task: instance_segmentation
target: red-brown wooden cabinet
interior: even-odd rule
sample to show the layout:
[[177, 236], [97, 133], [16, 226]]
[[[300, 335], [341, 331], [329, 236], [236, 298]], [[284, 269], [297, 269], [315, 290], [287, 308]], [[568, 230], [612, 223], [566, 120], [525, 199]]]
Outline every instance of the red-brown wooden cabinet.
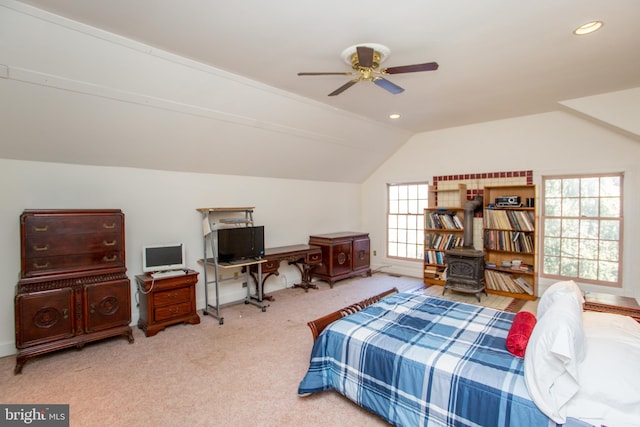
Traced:
[[313, 269], [311, 273], [311, 277], [316, 277], [329, 283], [330, 287], [333, 287], [334, 282], [343, 279], [362, 274], [371, 275], [370, 264], [370, 241], [368, 233], [356, 232], [338, 232], [333, 233], [314, 235], [310, 236], [309, 245], [319, 246], [322, 251], [322, 264]]
[[120, 335], [125, 336], [130, 343], [134, 341], [130, 325], [131, 317], [131, 296], [130, 282], [126, 274], [124, 230], [124, 215], [120, 210], [111, 209], [107, 210], [25, 210], [20, 217], [21, 243], [21, 271], [15, 298], [15, 331], [17, 351], [15, 373], [20, 373], [28, 358], [69, 347], [82, 348], [85, 343]]

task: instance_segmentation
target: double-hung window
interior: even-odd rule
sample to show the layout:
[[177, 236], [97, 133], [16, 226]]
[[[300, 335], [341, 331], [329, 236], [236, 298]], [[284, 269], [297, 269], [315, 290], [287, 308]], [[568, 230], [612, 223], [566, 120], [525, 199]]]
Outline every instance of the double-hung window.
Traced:
[[547, 176], [542, 178], [543, 188], [541, 253], [542, 263], [541, 275], [545, 277], [611, 286], [621, 287], [623, 219], [622, 211], [623, 173], [614, 174], [563, 176]]
[[387, 257], [415, 260], [422, 260], [424, 256], [424, 210], [427, 206], [428, 200], [428, 183], [411, 183], [409, 184], [388, 184], [387, 240]]

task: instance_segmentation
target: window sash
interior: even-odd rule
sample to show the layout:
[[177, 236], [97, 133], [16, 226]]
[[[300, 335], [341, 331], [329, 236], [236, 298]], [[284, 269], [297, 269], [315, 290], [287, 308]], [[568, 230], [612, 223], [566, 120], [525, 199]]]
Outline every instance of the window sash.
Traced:
[[541, 257], [541, 277], [578, 280], [582, 282], [617, 287], [621, 287], [623, 222], [622, 210], [623, 190], [623, 174], [556, 176], [543, 177]]
[[424, 210], [427, 206], [428, 200], [428, 183], [407, 183], [403, 184], [388, 184], [387, 219], [387, 257], [411, 260], [422, 260], [424, 255]]

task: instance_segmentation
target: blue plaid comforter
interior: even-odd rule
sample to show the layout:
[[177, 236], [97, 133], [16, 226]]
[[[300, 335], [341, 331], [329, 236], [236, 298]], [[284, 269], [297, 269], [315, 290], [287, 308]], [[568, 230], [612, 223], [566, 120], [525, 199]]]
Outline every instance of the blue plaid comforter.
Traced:
[[329, 325], [314, 343], [308, 372], [300, 384], [298, 394], [303, 395], [333, 388], [359, 405], [377, 414], [392, 424], [401, 426], [556, 426], [530, 401], [523, 375], [523, 360], [512, 355], [506, 349], [506, 338], [514, 317], [512, 313], [410, 293], [399, 293], [385, 298], [379, 302]]

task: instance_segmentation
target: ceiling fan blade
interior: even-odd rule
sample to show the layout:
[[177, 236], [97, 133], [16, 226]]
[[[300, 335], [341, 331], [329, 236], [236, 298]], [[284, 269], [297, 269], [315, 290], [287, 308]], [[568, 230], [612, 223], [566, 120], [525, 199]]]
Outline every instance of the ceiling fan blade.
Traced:
[[391, 67], [387, 68], [381, 71], [386, 74], [395, 74], [404, 73], [417, 72], [437, 70], [439, 66], [436, 62], [431, 62], [427, 63], [403, 66]]
[[393, 94], [398, 94], [404, 91], [404, 89], [391, 82], [390, 81], [380, 77], [373, 80], [375, 84]]
[[352, 72], [300, 72], [296, 74], [299, 76], [309, 76], [328, 75], [352, 75]]
[[334, 96], [338, 95], [343, 92], [347, 89], [349, 88], [359, 81], [359, 79], [353, 79], [340, 87], [328, 95], [329, 96]]
[[364, 46], [359, 46], [355, 49], [357, 50], [358, 62], [361, 67], [372, 67], [374, 58], [374, 49], [370, 47]]

